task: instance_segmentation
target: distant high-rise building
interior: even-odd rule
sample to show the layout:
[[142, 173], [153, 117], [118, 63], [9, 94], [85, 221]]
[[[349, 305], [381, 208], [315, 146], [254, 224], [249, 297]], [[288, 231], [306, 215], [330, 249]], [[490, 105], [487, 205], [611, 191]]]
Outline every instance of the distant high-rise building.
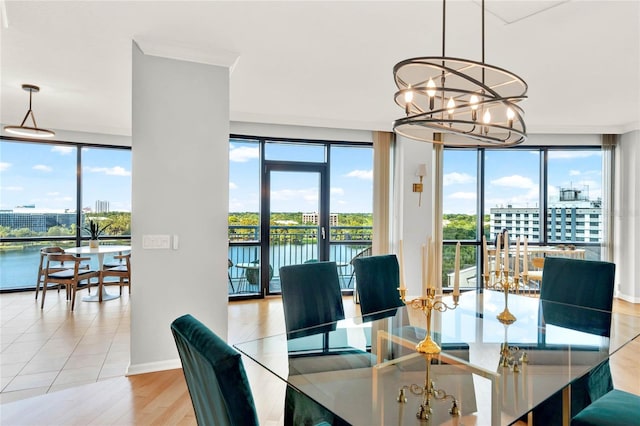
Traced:
[[106, 213], [110, 212], [109, 203], [109, 201], [96, 200], [95, 205], [95, 212], [98, 213]]
[[[302, 218], [302, 220], [303, 224], [310, 223], [316, 225], [318, 224], [319, 220], [319, 214], [317, 213], [303, 213]], [[338, 224], [338, 214], [330, 214], [330, 226], [337, 226]]]
[[[558, 200], [549, 203], [546, 214], [547, 230], [547, 241], [560, 243], [575, 242], [601, 242], [603, 235], [603, 224], [601, 200], [590, 201], [580, 190], [569, 188], [560, 188]], [[541, 228], [540, 208], [531, 208], [513, 207], [507, 204], [507, 207], [496, 207], [490, 209], [490, 238], [494, 239], [497, 233], [506, 229], [513, 240], [516, 236], [527, 236], [529, 241], [541, 241], [545, 230]]]

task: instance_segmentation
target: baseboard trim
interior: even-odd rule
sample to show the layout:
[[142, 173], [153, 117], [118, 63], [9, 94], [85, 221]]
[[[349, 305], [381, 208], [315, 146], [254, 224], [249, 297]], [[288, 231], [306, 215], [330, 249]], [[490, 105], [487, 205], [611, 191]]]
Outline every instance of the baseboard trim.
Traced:
[[179, 358], [169, 360], [156, 362], [131, 365], [129, 365], [125, 374], [127, 376], [150, 373], [168, 370], [181, 368], [182, 366]]
[[634, 297], [624, 294], [619, 291], [618, 291], [616, 295], [616, 298], [635, 304], [640, 303], [640, 298]]

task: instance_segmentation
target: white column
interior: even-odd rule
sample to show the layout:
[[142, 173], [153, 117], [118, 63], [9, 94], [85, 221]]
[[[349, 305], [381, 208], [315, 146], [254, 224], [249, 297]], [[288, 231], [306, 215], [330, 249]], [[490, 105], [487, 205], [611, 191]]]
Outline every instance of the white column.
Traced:
[[[403, 253], [405, 269], [405, 282], [408, 296], [416, 296], [421, 294], [421, 246], [425, 244], [432, 231], [433, 204], [432, 199], [432, 181], [433, 177], [432, 144], [397, 136], [394, 157], [394, 208], [393, 212], [394, 242], [403, 241]], [[418, 198], [419, 194], [412, 192], [412, 185], [420, 180], [415, 173], [420, 164], [426, 164], [427, 173], [423, 180], [422, 206], [418, 206]]]
[[613, 248], [616, 267], [616, 297], [635, 303], [640, 303], [640, 172], [637, 167], [640, 162], [640, 131], [635, 131], [621, 135], [619, 144], [615, 151], [614, 216], [614, 241]]
[[[227, 241], [229, 110], [229, 68], [145, 54], [134, 41], [132, 68], [132, 258], [131, 337], [131, 358], [128, 375], [179, 367], [179, 359], [169, 324], [176, 318], [187, 313], [192, 314], [223, 338], [227, 338]], [[155, 249], [145, 248], [142, 243], [144, 235], [169, 235], [172, 242], [169, 248]]]

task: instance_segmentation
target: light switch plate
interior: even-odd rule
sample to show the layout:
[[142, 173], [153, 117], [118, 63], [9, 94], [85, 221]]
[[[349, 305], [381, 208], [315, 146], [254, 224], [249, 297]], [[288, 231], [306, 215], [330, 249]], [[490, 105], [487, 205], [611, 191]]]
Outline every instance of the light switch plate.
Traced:
[[171, 239], [170, 235], [143, 235], [143, 242], [142, 240], [143, 249], [170, 249], [170, 245]]

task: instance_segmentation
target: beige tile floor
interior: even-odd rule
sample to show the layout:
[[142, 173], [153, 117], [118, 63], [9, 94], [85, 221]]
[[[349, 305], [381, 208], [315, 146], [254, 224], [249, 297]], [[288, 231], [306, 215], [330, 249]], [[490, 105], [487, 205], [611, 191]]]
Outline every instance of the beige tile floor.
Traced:
[[[64, 292], [48, 291], [44, 308], [40, 310], [40, 296], [36, 302], [33, 292], [0, 294], [0, 404], [118, 376], [124, 376], [129, 363], [130, 334], [128, 289], [124, 288], [122, 297], [102, 303], [83, 302], [79, 299], [88, 294], [86, 289], [79, 292], [74, 312], [70, 312]], [[118, 288], [108, 288], [109, 293], [118, 293]]]

